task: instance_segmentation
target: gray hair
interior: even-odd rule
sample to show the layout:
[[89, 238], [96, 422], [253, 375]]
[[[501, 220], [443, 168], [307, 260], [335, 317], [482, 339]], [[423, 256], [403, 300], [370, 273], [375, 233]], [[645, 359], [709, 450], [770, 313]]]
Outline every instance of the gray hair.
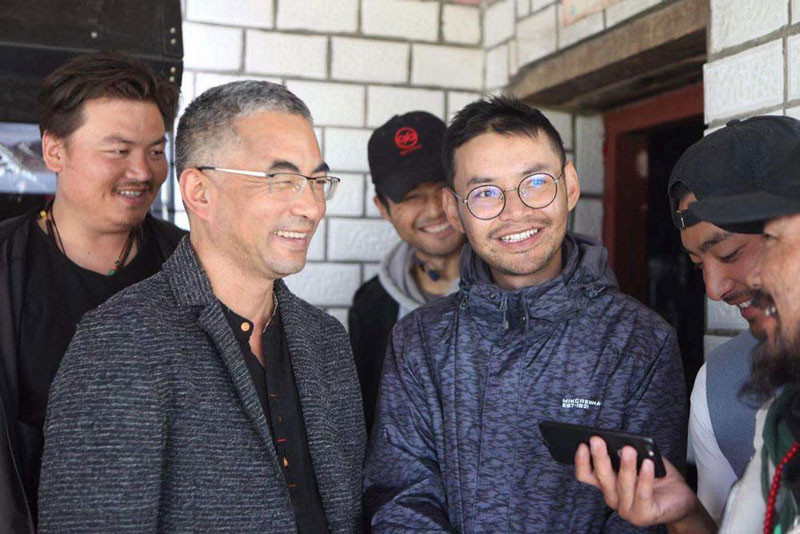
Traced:
[[258, 112], [275, 111], [299, 115], [313, 124], [310, 112], [304, 102], [282, 85], [264, 81], [244, 80], [225, 84], [208, 89], [192, 101], [186, 109], [178, 124], [176, 139], [176, 171], [178, 176], [188, 167], [203, 165], [212, 165], [216, 163], [212, 161], [214, 150], [236, 140], [235, 120]]

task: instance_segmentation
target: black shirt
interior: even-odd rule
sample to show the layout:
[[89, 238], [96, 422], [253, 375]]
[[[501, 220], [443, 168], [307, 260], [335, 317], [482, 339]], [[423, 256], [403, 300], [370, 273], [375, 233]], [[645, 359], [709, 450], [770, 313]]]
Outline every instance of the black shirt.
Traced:
[[223, 305], [226, 317], [239, 343], [268, 423], [270, 424], [273, 443], [287, 483], [299, 534], [328, 533], [328, 527], [316, 481], [310, 454], [301, 406], [292, 368], [290, 354], [285, 340], [278, 306], [274, 306], [274, 315], [262, 334], [262, 352], [265, 365], [261, 364], [250, 348], [249, 341], [254, 323], [241, 317]]
[[[166, 258], [162, 257], [153, 237], [146, 230], [140, 235], [137, 254], [130, 263], [113, 276], [107, 276], [81, 268], [66, 257], [55, 245], [50, 237], [37, 224], [37, 217], [31, 217], [26, 261], [27, 267], [20, 330], [18, 372], [19, 378], [19, 431], [24, 434], [24, 442], [31, 445], [20, 452], [25, 457], [22, 466], [35, 466], [35, 472], [22, 477], [32, 485], [27, 495], [37, 495], [42, 448], [42, 433], [50, 386], [79, 321], [85, 313], [97, 307], [119, 291], [158, 272]], [[35, 500], [31, 504], [35, 515], [36, 507]]]

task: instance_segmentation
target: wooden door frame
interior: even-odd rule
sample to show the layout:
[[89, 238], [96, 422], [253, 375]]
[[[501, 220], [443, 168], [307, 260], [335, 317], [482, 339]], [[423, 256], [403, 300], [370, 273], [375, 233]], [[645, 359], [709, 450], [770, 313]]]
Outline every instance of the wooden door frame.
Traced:
[[643, 100], [608, 112], [604, 115], [605, 129], [605, 170], [603, 204], [604, 211], [603, 224], [603, 241], [608, 251], [609, 263], [613, 270], [615, 265], [616, 253], [615, 239], [616, 235], [616, 220], [619, 167], [622, 163], [618, 159], [620, 142], [623, 137], [634, 132], [664, 124], [676, 122], [703, 114], [704, 109], [703, 92], [703, 84], [699, 83]]

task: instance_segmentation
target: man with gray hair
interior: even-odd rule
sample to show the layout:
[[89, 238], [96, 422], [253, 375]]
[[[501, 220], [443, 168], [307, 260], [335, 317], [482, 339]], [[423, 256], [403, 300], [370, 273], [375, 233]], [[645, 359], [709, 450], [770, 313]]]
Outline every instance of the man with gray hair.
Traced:
[[294, 296], [280, 279], [303, 269], [310, 240], [339, 181], [327, 173], [305, 104], [281, 85], [246, 80], [209, 89], [189, 105], [179, 123], [177, 138], [177, 173], [191, 231], [157, 275], [125, 291], [82, 319], [51, 390], [40, 495], [41, 532], [203, 531], [333, 533], [359, 532], [361, 471], [366, 438], [355, 367], [344, 328], [333, 318]]

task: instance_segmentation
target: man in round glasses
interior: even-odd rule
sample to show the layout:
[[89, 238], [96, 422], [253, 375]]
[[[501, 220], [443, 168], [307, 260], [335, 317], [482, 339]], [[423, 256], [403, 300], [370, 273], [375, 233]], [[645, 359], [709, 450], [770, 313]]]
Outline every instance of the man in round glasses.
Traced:
[[368, 145], [370, 172], [375, 188], [374, 202], [383, 217], [393, 225], [401, 240], [383, 258], [378, 275], [364, 283], [356, 293], [348, 315], [349, 332], [361, 386], [368, 434], [371, 427], [386, 348], [392, 328], [396, 321], [423, 304], [458, 289], [458, 260], [464, 238], [447, 220], [443, 206], [441, 193], [445, 180], [441, 151], [446, 126], [441, 119], [427, 112], [416, 111], [395, 116], [373, 132]]
[[327, 174], [306, 105], [281, 85], [244, 80], [209, 89], [188, 106], [177, 129], [177, 171], [191, 229], [159, 274], [126, 291], [83, 319], [51, 391], [42, 479], [40, 525], [43, 532], [112, 532], [128, 530], [342, 533], [359, 532], [361, 471], [366, 439], [357, 378], [347, 335], [340, 322], [294, 296], [281, 279], [304, 268], [308, 246], [339, 180]]
[[365, 506], [374, 532], [400, 530], [479, 532], [628, 532], [636, 529], [608, 512], [602, 497], [576, 482], [571, 467], [554, 462], [544, 443], [537, 423], [550, 420], [624, 430], [653, 437], [664, 455], [682, 464], [685, 456], [686, 396], [675, 331], [658, 316], [619, 290], [606, 262], [604, 249], [595, 240], [567, 233], [568, 215], [579, 199], [578, 175], [572, 163], [567, 161], [560, 136], [542, 113], [516, 100], [499, 97], [473, 102], [456, 115], [445, 136], [444, 157], [449, 189], [442, 192], [448, 218], [469, 240], [461, 256], [459, 292], [421, 307], [397, 323], [387, 352], [376, 419], [365, 470]]

